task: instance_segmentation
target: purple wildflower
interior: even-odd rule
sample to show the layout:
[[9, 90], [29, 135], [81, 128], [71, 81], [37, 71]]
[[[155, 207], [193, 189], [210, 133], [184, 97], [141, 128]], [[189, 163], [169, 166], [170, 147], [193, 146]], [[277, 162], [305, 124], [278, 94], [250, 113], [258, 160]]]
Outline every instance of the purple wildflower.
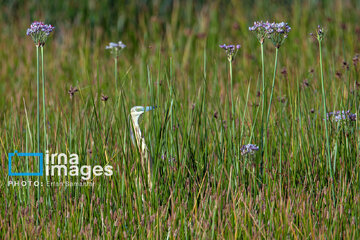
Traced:
[[27, 30], [26, 34], [29, 36], [31, 36], [36, 46], [44, 46], [45, 42], [46, 42], [47, 38], [54, 29], [55, 28], [51, 25], [44, 24], [43, 22], [40, 22], [34, 21]]
[[259, 42], [262, 44], [267, 35], [267, 31], [271, 30], [270, 25], [270, 24], [267, 20], [267, 22], [260, 21], [256, 21], [253, 26], [249, 27], [249, 31], [251, 31], [255, 33], [257, 38], [258, 38]]
[[227, 55], [228, 59], [230, 62], [233, 61], [237, 53], [237, 52], [241, 47], [242, 46], [238, 44], [236, 45], [230, 45], [222, 44], [224, 45], [219, 45], [219, 47], [225, 50]]
[[258, 152], [259, 148], [257, 145], [253, 144], [246, 144], [248, 145], [243, 145], [240, 150], [241, 151], [241, 155], [246, 155], [248, 154], [253, 155], [257, 150]]
[[356, 114], [357, 113], [353, 114], [348, 110], [349, 111], [344, 111], [344, 110], [342, 111], [330, 112], [326, 114], [327, 120], [334, 121], [334, 122], [351, 121], [356, 121]]
[[265, 28], [267, 37], [270, 39], [276, 48], [280, 48], [284, 41], [288, 36], [288, 34], [291, 30], [291, 28], [287, 23], [283, 22], [279, 23], [270, 23], [266, 24]]
[[272, 23], [268, 22], [258, 21], [253, 23], [255, 24], [251, 27], [249, 27], [249, 30], [255, 33], [258, 39], [261, 44], [263, 43], [265, 38], [267, 38], [271, 39], [274, 45], [278, 48], [280, 47], [283, 42], [285, 38], [287, 38], [288, 34], [291, 30], [291, 28], [288, 24], [283, 22], [279, 23], [272, 22]]
[[105, 49], [109, 49], [110, 50], [112, 55], [116, 58], [118, 57], [122, 49], [123, 49], [127, 46], [121, 41], [117, 42], [119, 43], [110, 42], [108, 46], [105, 47]]

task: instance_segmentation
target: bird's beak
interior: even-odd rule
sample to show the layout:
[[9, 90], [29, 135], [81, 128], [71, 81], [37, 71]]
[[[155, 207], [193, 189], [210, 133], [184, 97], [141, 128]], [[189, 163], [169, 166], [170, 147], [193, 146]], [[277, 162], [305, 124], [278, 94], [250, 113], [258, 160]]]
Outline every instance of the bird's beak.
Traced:
[[148, 106], [145, 108], [145, 112], [147, 112], [155, 109], [157, 107], [155, 106]]

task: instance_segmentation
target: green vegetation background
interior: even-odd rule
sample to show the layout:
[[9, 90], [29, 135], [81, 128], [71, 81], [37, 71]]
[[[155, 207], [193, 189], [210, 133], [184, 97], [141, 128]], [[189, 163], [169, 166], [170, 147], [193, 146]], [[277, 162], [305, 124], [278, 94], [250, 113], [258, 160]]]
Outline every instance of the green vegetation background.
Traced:
[[[0, 174], [0, 239], [75, 238], [103, 239], [120, 238], [194, 239], [313, 238], [358, 238], [360, 186], [359, 123], [330, 124], [331, 164], [335, 177], [330, 178], [326, 156], [318, 45], [309, 35], [320, 23], [326, 30], [323, 51], [325, 86], [328, 110], [347, 110], [359, 114], [359, 63], [356, 56], [360, 51], [360, 3], [356, 1], [179, 1], [0, 1], [0, 159], [2, 170]], [[48, 148], [51, 152], [79, 153], [81, 165], [113, 165], [114, 176], [93, 178], [94, 187], [40, 187], [8, 187], [8, 180], [37, 180], [36, 177], [12, 178], [7, 175], [8, 152], [36, 152], [36, 49], [26, 30], [35, 19], [55, 25], [55, 31], [45, 45], [46, 100]], [[248, 28], [255, 20], [286, 21], [293, 28], [279, 53], [279, 62], [269, 126], [266, 158], [260, 151], [251, 157], [240, 156], [241, 145], [250, 143], [261, 144], [261, 97], [261, 61], [259, 44]], [[154, 161], [153, 178], [154, 190], [150, 192], [147, 186], [146, 174], [141, 168], [139, 154], [129, 135], [128, 114], [134, 105], [158, 105], [157, 110], [144, 115], [141, 127]], [[223, 43], [243, 45], [233, 63], [235, 115], [232, 119], [229, 103], [230, 86], [226, 56], [218, 45]], [[118, 90], [114, 81], [114, 61], [105, 47], [109, 42], [120, 40], [127, 45], [118, 61]], [[271, 85], [275, 49], [269, 41], [265, 45], [265, 69], [266, 85]], [[23, 161], [13, 166], [18, 172], [27, 170], [35, 163]], [[71, 100], [68, 91], [72, 85], [80, 90]], [[79, 180], [62, 177], [51, 181]], [[101, 94], [109, 96], [108, 102], [101, 101]], [[233, 119], [235, 123], [235, 135], [230, 130]]]

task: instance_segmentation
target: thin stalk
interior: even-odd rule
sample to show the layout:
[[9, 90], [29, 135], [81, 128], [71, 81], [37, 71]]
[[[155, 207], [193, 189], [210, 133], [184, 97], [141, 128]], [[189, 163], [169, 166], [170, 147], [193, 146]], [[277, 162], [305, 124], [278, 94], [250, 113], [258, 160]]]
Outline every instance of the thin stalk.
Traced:
[[[268, 107], [267, 117], [266, 119], [265, 136], [265, 149], [267, 149], [266, 140], [267, 140], [267, 136], [268, 128], [269, 118], [271, 110], [272, 101], [274, 88], [276, 76], [277, 65], [278, 59], [278, 48], [276, 48], [275, 61], [273, 77], [272, 86], [270, 95], [270, 99]], [[267, 156], [267, 150], [265, 152]]]
[[71, 153], [72, 151], [72, 121], [73, 105], [73, 99], [71, 99], [70, 116], [70, 121], [69, 136], [69, 149]]
[[261, 150], [260, 148], [263, 157], [264, 156], [263, 153], [264, 144], [266, 144], [264, 141], [264, 125], [263, 127], [264, 121], [265, 101], [265, 95], [266, 97], [265, 89], [265, 85], [264, 60], [264, 51], [263, 42], [261, 42], [261, 53], [262, 71], [262, 113], [261, 118], [262, 116], [261, 125]]
[[322, 87], [322, 96], [323, 100], [324, 114], [325, 127], [326, 141], [327, 155], [328, 165], [331, 179], [332, 177], [333, 179], [332, 172], [331, 163], [330, 148], [328, 131], [327, 122], [327, 114], [326, 99], [324, 87], [323, 67], [322, 60], [322, 54], [321, 41], [319, 41], [319, 45], [320, 63], [321, 83]]
[[45, 95], [45, 85], [44, 68], [44, 60], [43, 47], [41, 47], [41, 53], [42, 77], [42, 85], [43, 103], [43, 118], [44, 136], [44, 152], [46, 151], [47, 147], [47, 140], [46, 123], [46, 112]]
[[276, 48], [275, 61], [274, 71], [273, 78], [272, 86], [271, 90], [270, 99], [269, 103], [267, 116], [266, 121], [266, 130], [267, 132], [269, 117], [271, 109], [272, 100], [273, 96], [273, 92], [275, 83], [276, 75], [277, 66], [278, 58], [278, 48]]
[[117, 83], [117, 57], [115, 57], [114, 60], [114, 65], [115, 63], [114, 70], [115, 84], [116, 90], [118, 90]]
[[[39, 81], [39, 47], [37, 44], [36, 48], [37, 64], [37, 152], [40, 153], [40, 109], [39, 96], [40, 98], [39, 90], [40, 86]], [[38, 201], [40, 198], [40, 185], [39, 183], [38, 192]], [[38, 180], [40, 184], [40, 176], [38, 176]], [[39, 162], [39, 170], [40, 168], [40, 160]]]
[[[234, 107], [233, 90], [233, 83], [232, 66], [232, 61], [229, 61], [229, 65], [230, 79], [230, 84], [231, 90], [230, 88], [231, 100], [231, 106], [232, 128], [232, 139], [235, 140], [235, 120]], [[234, 145], [234, 155], [235, 153], [235, 143]]]
[[229, 61], [229, 68], [230, 78], [231, 92], [230, 90], [231, 98], [231, 106], [232, 116], [234, 119], [234, 111], [233, 96], [233, 83], [232, 68], [232, 61]]

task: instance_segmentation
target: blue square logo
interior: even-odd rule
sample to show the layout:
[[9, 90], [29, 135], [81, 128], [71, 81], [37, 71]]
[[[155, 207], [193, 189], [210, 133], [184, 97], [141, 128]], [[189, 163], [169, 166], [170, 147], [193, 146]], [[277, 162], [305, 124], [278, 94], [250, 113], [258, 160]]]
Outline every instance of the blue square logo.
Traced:
[[[43, 176], [43, 153], [18, 153], [15, 149], [15, 152], [13, 153], [8, 153], [9, 164], [8, 171], [9, 176]], [[13, 173], [12, 170], [12, 158], [16, 155], [20, 157], [39, 157], [40, 164], [39, 171], [40, 172], [30, 173]]]

